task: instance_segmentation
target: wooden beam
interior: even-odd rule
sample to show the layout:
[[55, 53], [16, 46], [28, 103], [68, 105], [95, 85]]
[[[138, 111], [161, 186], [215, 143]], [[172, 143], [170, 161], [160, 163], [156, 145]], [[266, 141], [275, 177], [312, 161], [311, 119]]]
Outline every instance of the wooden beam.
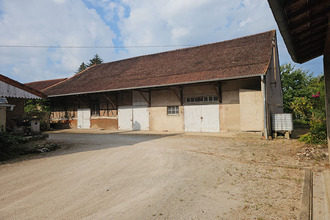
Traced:
[[[118, 106], [117, 108], [117, 104], [116, 106], [109, 97], [104, 94], [103, 95], [106, 99], [109, 103], [110, 101], [110, 103], [115, 110], [117, 110]], [[107, 115], [109, 116], [108, 102], [107, 105]], [[113, 111], [113, 109], [111, 109], [112, 115], [115, 115]]]
[[[149, 108], [150, 107], [150, 103], [149, 99], [146, 98], [142, 92], [138, 90], [139, 93], [142, 97], [148, 104]], [[150, 91], [149, 93], [149, 98], [150, 96]]]
[[109, 101], [112, 106], [116, 109], [117, 107], [112, 101], [109, 97], [103, 94], [104, 97]]
[[213, 85], [215, 92], [218, 98], [218, 102], [221, 103], [222, 103], [222, 91], [221, 93], [222, 88], [221, 87], [221, 83], [216, 84], [216, 83], [211, 84]]
[[[326, 39], [325, 50], [323, 59], [324, 69], [325, 91], [325, 96], [326, 114], [327, 136], [328, 146], [329, 156], [330, 154], [330, 15], [329, 15], [327, 35]], [[330, 161], [330, 156], [329, 158], [329, 163]]]
[[171, 87], [170, 89], [172, 90], [179, 101], [181, 106], [182, 104], [183, 106], [183, 99], [182, 92], [182, 88], [179, 89], [179, 93], [176, 89], [177, 88]]
[[[80, 103], [82, 103], [86, 105], [87, 106], [89, 106], [89, 103], [87, 103], [78, 97], [77, 96], [73, 96], [74, 100], [75, 99]], [[79, 105], [80, 108], [80, 104]]]

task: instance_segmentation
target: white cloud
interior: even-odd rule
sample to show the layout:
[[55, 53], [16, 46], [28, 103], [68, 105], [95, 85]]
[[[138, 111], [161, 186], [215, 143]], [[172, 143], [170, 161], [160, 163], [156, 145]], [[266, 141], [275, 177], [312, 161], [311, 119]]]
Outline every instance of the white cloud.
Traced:
[[[0, 2], [1, 13], [0, 16], [0, 30], [2, 30], [0, 37], [0, 45], [52, 45], [56, 46], [87, 45], [104, 45], [113, 46], [112, 40], [115, 36], [108, 25], [107, 26], [94, 9], [88, 9], [82, 1], [67, 0], [41, 1], [36, 0], [26, 1], [17, 1], [5, 0]], [[79, 66], [81, 62], [89, 60], [95, 53], [99, 53], [102, 58], [106, 61], [110, 60], [114, 55], [114, 49], [71, 49], [59, 48], [55, 49], [41, 48], [0, 48], [0, 72], [23, 82], [50, 78], [67, 77], [71, 75]]]
[[[121, 30], [122, 37], [125, 45], [188, 45], [197, 45], [220, 41], [248, 35], [270, 30], [276, 28], [276, 24], [274, 20], [266, 0], [251, 1], [245, 0], [240, 1], [224, 0], [215, 1], [213, 0], [197, 0], [193, 1], [187, 0], [159, 0], [155, 1], [145, 0], [137, 0], [133, 1], [127, 0], [122, 1], [130, 7], [130, 16], [121, 20], [119, 25]], [[128, 56], [133, 56], [141, 54], [159, 51], [159, 48], [153, 48], [141, 50], [131, 49], [128, 48]], [[167, 47], [162, 50], [168, 50]]]
[[[258, 33], [277, 28], [272, 13], [266, 0], [180, 0], [64, 0], [41, 1], [37, 0], [0, 0], [0, 45], [60, 45], [64, 46], [77, 45], [105, 45], [112, 46], [114, 41], [116, 45], [135, 46], [184, 45], [199, 45], [226, 40]], [[174, 49], [174, 47], [145, 47], [147, 48], [107, 49], [24, 48], [0, 48], [0, 72], [19, 81], [23, 82], [71, 76], [83, 61], [87, 62], [97, 52], [105, 62], [119, 59]], [[279, 32], [277, 32], [281, 63], [285, 63], [291, 61]]]

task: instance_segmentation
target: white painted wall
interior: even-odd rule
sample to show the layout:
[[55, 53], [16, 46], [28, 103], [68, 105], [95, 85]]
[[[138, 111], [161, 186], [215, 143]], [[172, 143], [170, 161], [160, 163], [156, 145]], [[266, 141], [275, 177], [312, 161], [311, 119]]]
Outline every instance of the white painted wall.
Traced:
[[31, 93], [21, 89], [8, 84], [4, 82], [0, 81], [0, 97], [10, 97], [19, 98], [36, 99], [40, 99], [42, 98]]

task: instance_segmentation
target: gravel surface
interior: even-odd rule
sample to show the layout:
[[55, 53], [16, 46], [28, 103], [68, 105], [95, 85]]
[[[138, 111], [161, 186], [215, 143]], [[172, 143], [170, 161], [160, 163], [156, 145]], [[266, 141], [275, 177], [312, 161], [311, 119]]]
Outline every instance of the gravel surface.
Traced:
[[304, 172], [303, 168], [310, 166], [307, 162], [301, 162], [294, 157], [301, 145], [298, 141], [280, 140], [267, 141], [256, 138], [246, 137], [227, 138], [214, 136], [186, 134], [172, 135], [137, 135], [114, 133], [116, 134], [71, 134], [59, 133], [50, 135], [49, 141], [55, 141], [63, 147], [58, 150], [0, 165], [0, 219], [178, 219], [297, 219], [300, 211]]

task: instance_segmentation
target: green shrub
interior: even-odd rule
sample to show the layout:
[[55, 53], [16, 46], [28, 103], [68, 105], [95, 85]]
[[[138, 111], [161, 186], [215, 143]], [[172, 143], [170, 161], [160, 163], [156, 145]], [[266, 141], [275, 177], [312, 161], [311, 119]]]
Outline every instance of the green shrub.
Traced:
[[300, 137], [299, 140], [307, 143], [308, 144], [326, 144], [327, 142], [327, 134], [326, 121], [321, 119], [313, 119], [309, 121], [310, 128], [310, 132]]
[[19, 146], [24, 143], [26, 142], [23, 138], [22, 136], [16, 135], [9, 133], [4, 132], [0, 132], [0, 161], [9, 159], [20, 153], [20, 149]]

